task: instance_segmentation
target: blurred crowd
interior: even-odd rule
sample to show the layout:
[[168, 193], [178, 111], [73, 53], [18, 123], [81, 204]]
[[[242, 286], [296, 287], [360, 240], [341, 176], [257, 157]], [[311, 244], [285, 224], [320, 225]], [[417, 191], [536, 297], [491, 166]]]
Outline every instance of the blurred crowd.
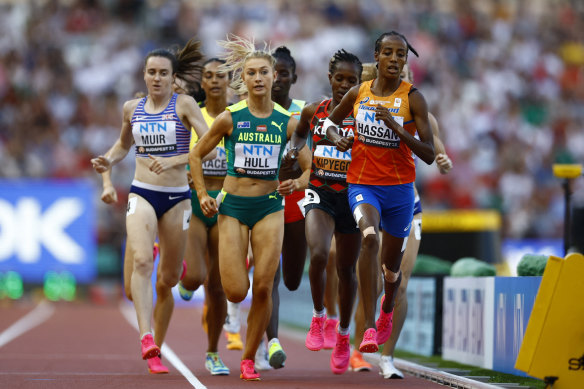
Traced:
[[[364, 62], [373, 62], [374, 41], [383, 31], [396, 30], [404, 34], [421, 57], [409, 56], [416, 85], [427, 99], [429, 109], [438, 119], [447, 150], [455, 166], [450, 174], [442, 177], [434, 167], [419, 166], [417, 183], [425, 209], [492, 208], [502, 211], [505, 238], [553, 238], [562, 236], [564, 204], [561, 181], [552, 175], [552, 163], [584, 163], [584, 3], [577, 0], [414, 0], [410, 1], [384, 0], [261, 0], [187, 0], [170, 2], [159, 0], [4, 0], [0, 6], [0, 177], [70, 178], [89, 177], [100, 191], [101, 181], [89, 163], [91, 157], [105, 152], [119, 135], [123, 102], [145, 89], [142, 74], [143, 59], [150, 49], [184, 43], [193, 36], [198, 36], [208, 57], [221, 54], [216, 42], [230, 33], [255, 38], [257, 44], [287, 45], [297, 62], [298, 81], [292, 88], [292, 96], [310, 102], [324, 97], [330, 89], [328, 82], [328, 60], [340, 47], [354, 53]], [[121, 196], [117, 210], [100, 204], [100, 242], [120, 242], [124, 234], [124, 206], [133, 173], [133, 158], [127, 158], [114, 169], [113, 178]], [[575, 204], [584, 207], [583, 185], [581, 179], [574, 181]]]

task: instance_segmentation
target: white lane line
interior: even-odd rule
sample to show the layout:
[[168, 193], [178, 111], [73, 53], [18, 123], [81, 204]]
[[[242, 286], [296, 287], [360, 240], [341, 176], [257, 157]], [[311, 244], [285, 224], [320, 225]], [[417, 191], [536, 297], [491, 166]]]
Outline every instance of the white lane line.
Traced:
[[55, 310], [54, 306], [45, 300], [43, 300], [31, 311], [0, 334], [0, 347], [1, 347], [15, 339], [26, 332], [41, 324], [51, 316]]
[[[162, 346], [161, 351], [164, 356], [164, 359], [169, 361], [187, 380], [195, 389], [207, 389], [196, 377], [165, 342]], [[138, 331], [138, 325], [134, 309], [126, 302], [121, 301], [119, 306], [120, 310], [127, 321]]]

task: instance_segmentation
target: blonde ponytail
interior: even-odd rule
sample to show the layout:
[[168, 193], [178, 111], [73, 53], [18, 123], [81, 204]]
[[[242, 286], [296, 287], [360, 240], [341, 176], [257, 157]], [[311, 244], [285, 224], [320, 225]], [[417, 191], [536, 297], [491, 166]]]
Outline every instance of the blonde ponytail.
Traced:
[[251, 58], [263, 58], [268, 60], [273, 68], [275, 60], [270, 53], [268, 44], [264, 42], [264, 47], [261, 51], [256, 49], [254, 41], [243, 38], [233, 34], [228, 34], [227, 39], [218, 42], [219, 46], [223, 47], [226, 52], [222, 57], [226, 62], [219, 67], [220, 71], [233, 74], [232, 80], [230, 85], [238, 95], [246, 93], [247, 89], [244, 82], [241, 77], [244, 66], [247, 60]]
[[364, 64], [363, 65], [363, 69], [361, 75], [361, 81], [364, 82], [372, 80], [376, 78], [377, 78], [377, 70], [376, 63], [366, 63]]

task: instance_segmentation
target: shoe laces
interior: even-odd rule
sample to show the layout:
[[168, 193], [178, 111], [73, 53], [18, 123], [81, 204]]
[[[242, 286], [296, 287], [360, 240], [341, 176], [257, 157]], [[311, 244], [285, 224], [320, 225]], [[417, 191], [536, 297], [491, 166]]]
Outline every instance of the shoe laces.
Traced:
[[323, 332], [323, 323], [321, 319], [322, 318], [313, 318], [313, 319], [311, 322], [310, 330], [311, 334], [322, 334]]
[[218, 355], [217, 354], [211, 355], [209, 355], [209, 356], [214, 367], [222, 367], [223, 364], [222, 363]]
[[336, 349], [344, 353], [346, 352], [350, 352], [350, 338], [347, 336], [339, 336], [337, 339], [337, 345]]
[[386, 330], [391, 326], [392, 322], [392, 314], [383, 312], [380, 316], [380, 319], [378, 324], [377, 322], [378, 332], [382, 332]]
[[364, 340], [375, 340], [376, 338], [376, 331], [374, 328], [370, 328], [366, 330], [364, 334]]
[[254, 361], [250, 360], [242, 360], [241, 365], [242, 372], [251, 372], [255, 373]]

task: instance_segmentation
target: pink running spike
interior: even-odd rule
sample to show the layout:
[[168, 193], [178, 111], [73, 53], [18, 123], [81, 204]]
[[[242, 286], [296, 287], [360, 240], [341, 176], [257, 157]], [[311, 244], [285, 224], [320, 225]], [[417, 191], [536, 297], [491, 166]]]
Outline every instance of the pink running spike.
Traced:
[[260, 375], [255, 369], [255, 365], [253, 360], [242, 360], [241, 363], [241, 368], [240, 366], [241, 371], [240, 378], [247, 381], [255, 381], [260, 380]]
[[336, 333], [336, 338], [337, 338], [335, 346], [331, 355], [330, 365], [331, 369], [334, 374], [343, 374], [347, 370], [349, 366], [350, 356], [350, 338], [349, 334], [345, 335], [341, 335], [338, 333]]
[[385, 294], [381, 300], [380, 313], [379, 317], [376, 322], [377, 332], [377, 341], [378, 345], [383, 344], [388, 340], [391, 334], [393, 324], [392, 320], [393, 316], [393, 310], [387, 314], [383, 309], [383, 305], [385, 298]]
[[337, 326], [340, 320], [334, 319], [327, 319], [324, 324], [324, 340], [323, 349], [333, 349], [337, 341]]
[[326, 316], [321, 317], [312, 317], [310, 328], [305, 341], [305, 344], [308, 349], [312, 351], [318, 351], [322, 349], [324, 344], [324, 324], [326, 320]]
[[141, 347], [142, 357], [144, 360], [152, 358], [160, 355], [160, 349], [155, 343], [151, 334], [146, 334], [141, 340]]
[[359, 347], [359, 351], [362, 353], [373, 353], [379, 350], [378, 344], [376, 340], [377, 336], [377, 332], [374, 328], [370, 328], [365, 331], [362, 342]]
[[162, 364], [161, 359], [157, 356], [149, 359], [147, 359], [148, 369], [151, 374], [166, 374], [169, 372], [168, 368], [164, 365]]

